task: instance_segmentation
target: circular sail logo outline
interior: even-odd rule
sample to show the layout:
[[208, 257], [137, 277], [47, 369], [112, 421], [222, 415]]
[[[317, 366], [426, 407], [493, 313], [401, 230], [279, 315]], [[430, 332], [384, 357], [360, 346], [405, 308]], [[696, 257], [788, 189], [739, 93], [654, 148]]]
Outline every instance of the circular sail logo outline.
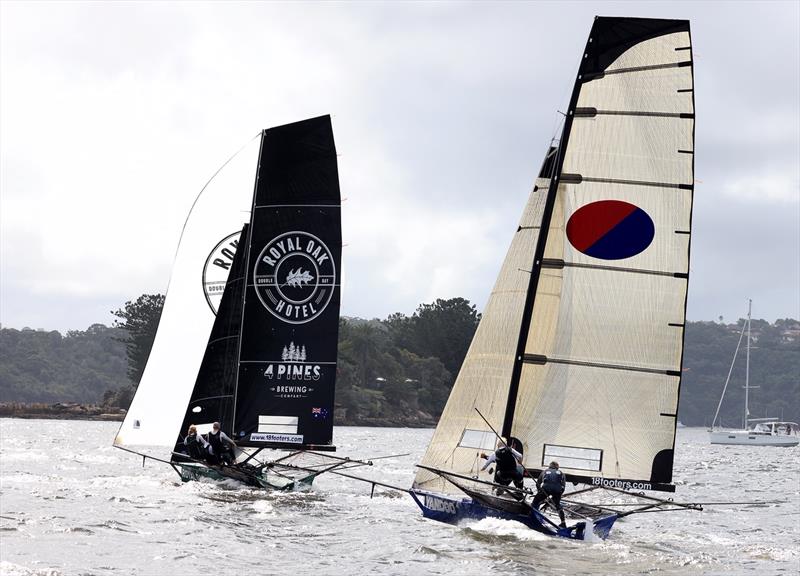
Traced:
[[638, 206], [619, 200], [601, 200], [584, 205], [572, 214], [567, 223], [566, 234], [571, 245], [580, 252], [591, 257], [606, 260], [620, 260], [638, 255], [649, 247], [655, 237], [655, 225], [650, 215]]
[[336, 285], [336, 273], [335, 264], [330, 250], [316, 235], [303, 231], [290, 231], [273, 238], [261, 251], [253, 269], [253, 276], [256, 294], [264, 307], [274, 316], [285, 322], [292, 324], [304, 324], [316, 318], [324, 311], [331, 299]]
[[212, 312], [216, 317], [237, 248], [241, 229], [228, 235], [215, 245], [207, 257], [203, 268], [202, 281], [205, 298]]

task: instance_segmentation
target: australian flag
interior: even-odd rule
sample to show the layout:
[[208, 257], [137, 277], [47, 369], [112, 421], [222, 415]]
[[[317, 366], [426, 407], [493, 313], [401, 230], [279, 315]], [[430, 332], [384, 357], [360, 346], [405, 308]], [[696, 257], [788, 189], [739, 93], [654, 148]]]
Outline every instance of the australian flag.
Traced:
[[329, 411], [326, 408], [312, 407], [311, 411], [313, 419], [327, 419]]

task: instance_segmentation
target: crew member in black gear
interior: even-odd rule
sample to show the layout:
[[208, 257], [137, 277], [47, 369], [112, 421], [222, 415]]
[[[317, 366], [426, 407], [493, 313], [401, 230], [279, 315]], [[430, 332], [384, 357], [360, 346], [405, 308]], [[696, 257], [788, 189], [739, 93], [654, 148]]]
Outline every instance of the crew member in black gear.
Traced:
[[538, 510], [541, 504], [549, 497], [559, 514], [561, 528], [566, 528], [565, 516], [561, 504], [561, 497], [565, 489], [565, 475], [559, 469], [559, 465], [556, 461], [552, 461], [547, 469], [542, 471], [536, 483], [538, 491], [533, 501], [532, 506]]
[[209, 444], [202, 435], [198, 434], [195, 425], [190, 425], [186, 436], [184, 440], [184, 445], [186, 446], [188, 455], [193, 459], [198, 460], [206, 460], [209, 454], [208, 450]]
[[[524, 474], [524, 469], [522, 463], [522, 454], [515, 449], [511, 448], [510, 444], [498, 441], [497, 448], [494, 453], [488, 456], [482, 453], [481, 456], [487, 460], [481, 470], [486, 470], [492, 462], [496, 462], [496, 468], [494, 481], [507, 487], [513, 480], [514, 486], [520, 490], [524, 488], [523, 480]], [[518, 500], [522, 500], [525, 496], [521, 493], [508, 491]], [[503, 489], [497, 489], [497, 495], [503, 494]]]
[[211, 447], [212, 463], [218, 463], [230, 465], [235, 461], [235, 457], [234, 452], [236, 445], [234, 441], [228, 437], [225, 433], [221, 431], [219, 422], [214, 422], [212, 426], [212, 431], [208, 433], [208, 442]]

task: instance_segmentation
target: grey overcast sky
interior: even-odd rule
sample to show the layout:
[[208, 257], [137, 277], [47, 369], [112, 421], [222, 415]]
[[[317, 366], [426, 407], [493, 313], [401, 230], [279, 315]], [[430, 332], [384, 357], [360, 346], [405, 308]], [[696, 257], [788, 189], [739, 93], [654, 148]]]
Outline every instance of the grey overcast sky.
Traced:
[[696, 185], [688, 320], [737, 319], [745, 314], [747, 298], [753, 298], [755, 318], [800, 318], [800, 4], [796, 2], [523, 2], [459, 3], [12, 2], [0, 1], [0, 321], [4, 327], [70, 330], [113, 321], [110, 312], [143, 293], [165, 292], [183, 221], [195, 196], [218, 167], [261, 129], [324, 114], [332, 114], [344, 202], [343, 315], [382, 318], [393, 312], [412, 313], [419, 303], [461, 295], [483, 308], [548, 144], [568, 97], [594, 15], [690, 18], [695, 56], [696, 115]]

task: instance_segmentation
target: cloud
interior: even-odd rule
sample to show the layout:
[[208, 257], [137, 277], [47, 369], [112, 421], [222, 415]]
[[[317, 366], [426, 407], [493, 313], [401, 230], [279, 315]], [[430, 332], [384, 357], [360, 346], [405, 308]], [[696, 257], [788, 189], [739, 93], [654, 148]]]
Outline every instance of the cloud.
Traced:
[[[439, 297], [464, 296], [483, 307], [559, 116], [567, 102], [582, 47], [595, 13], [618, 13], [619, 4], [502, 3], [498, 4], [395, 3], [1, 3], [0, 34], [0, 312], [4, 325], [81, 328], [108, 317], [95, 315], [142, 293], [164, 292], [183, 220], [197, 193], [223, 161], [262, 128], [332, 113], [343, 196], [345, 290], [342, 313], [370, 317], [414, 310], [419, 303]], [[796, 24], [800, 11], [796, 3], [704, 3], [684, 4], [648, 3], [640, 6], [641, 16], [690, 17], [696, 51], [697, 187], [689, 318], [733, 317], [743, 296], [723, 305], [719, 294], [743, 290], [744, 274], [735, 274], [745, 251], [753, 261], [765, 261], [764, 252], [787, 265], [780, 270], [762, 266], [748, 296], [770, 303], [777, 318], [796, 310], [798, 244], [799, 52]], [[253, 166], [243, 164], [235, 188], [252, 191]], [[753, 227], [748, 247], [731, 233]]]

